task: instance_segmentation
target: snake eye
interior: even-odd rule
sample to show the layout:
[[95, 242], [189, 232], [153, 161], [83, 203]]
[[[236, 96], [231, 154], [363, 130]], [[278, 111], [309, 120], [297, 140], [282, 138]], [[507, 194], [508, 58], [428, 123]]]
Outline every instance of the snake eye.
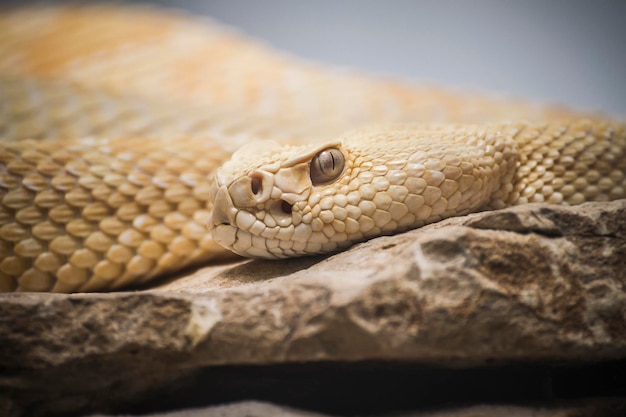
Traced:
[[345, 163], [343, 154], [337, 148], [329, 148], [319, 153], [311, 160], [310, 167], [310, 177], [313, 185], [323, 184], [337, 179], [344, 169]]

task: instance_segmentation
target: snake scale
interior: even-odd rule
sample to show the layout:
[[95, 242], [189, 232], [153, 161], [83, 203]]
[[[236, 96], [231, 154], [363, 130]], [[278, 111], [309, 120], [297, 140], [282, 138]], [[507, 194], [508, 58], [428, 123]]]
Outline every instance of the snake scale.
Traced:
[[210, 21], [146, 7], [112, 6], [42, 6], [2, 10], [0, 23], [0, 292], [39, 291], [68, 292], [110, 290], [140, 283], [169, 272], [227, 255], [227, 248], [246, 257], [279, 258], [334, 251], [374, 236], [399, 232], [452, 216], [532, 202], [570, 204], [626, 198], [626, 126], [559, 108], [441, 90], [329, 68], [284, 55]]

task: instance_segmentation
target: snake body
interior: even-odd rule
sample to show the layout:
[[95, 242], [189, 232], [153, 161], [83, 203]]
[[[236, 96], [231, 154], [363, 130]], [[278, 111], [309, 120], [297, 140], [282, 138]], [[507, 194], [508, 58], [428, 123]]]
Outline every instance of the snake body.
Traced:
[[153, 9], [105, 6], [49, 7], [6, 9], [0, 18], [0, 291], [44, 291], [67, 292], [116, 289], [229, 254], [224, 247], [246, 256], [276, 258], [334, 251], [374, 236], [406, 230], [450, 216], [532, 202], [568, 204], [626, 198], [626, 129], [623, 124], [580, 115], [564, 109], [449, 92], [325, 68], [278, 53], [212, 23]]

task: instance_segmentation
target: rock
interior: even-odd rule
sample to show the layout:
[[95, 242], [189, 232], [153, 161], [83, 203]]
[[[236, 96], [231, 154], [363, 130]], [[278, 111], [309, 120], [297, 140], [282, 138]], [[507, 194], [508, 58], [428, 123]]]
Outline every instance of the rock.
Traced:
[[[466, 407], [452, 407], [446, 410], [419, 412], [395, 412], [391, 414], [378, 414], [372, 417], [510, 417], [594, 417], [601, 416], [608, 417], [612, 416], [621, 417], [626, 413], [626, 402], [610, 401], [606, 402], [592, 401], [580, 401], [574, 404], [560, 405], [552, 408], [511, 406], [500, 406], [486, 405]], [[249, 416], [260, 417], [334, 417], [329, 414], [319, 414], [273, 404], [255, 401], [246, 401], [236, 403], [164, 413], [151, 414], [144, 417], [245, 417]], [[115, 417], [113, 416], [95, 415], [91, 417]]]
[[[264, 417], [329, 417], [325, 415], [299, 410], [289, 407], [279, 406], [268, 403], [256, 401], [245, 401], [231, 404], [192, 409], [167, 413], [154, 414], [154, 417], [241, 417], [245, 416]], [[90, 417], [112, 417], [114, 416], [96, 415]]]
[[149, 290], [106, 294], [9, 294], [0, 296], [0, 406], [11, 415], [107, 410], [146, 398], [157, 389], [175, 385], [204, 367], [364, 361], [391, 361], [451, 367], [507, 366], [512, 363], [582, 363], [626, 359], [626, 200], [607, 203], [590, 203], [570, 208], [545, 205], [531, 205], [449, 219], [408, 233], [375, 239], [326, 258], [305, 258], [286, 261], [247, 261], [203, 268]]

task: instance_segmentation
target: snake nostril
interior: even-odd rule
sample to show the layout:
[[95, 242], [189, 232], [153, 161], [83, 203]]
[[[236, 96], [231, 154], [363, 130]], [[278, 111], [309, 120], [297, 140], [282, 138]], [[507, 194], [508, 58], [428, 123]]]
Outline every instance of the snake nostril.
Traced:
[[251, 177], [251, 192], [255, 195], [257, 195], [262, 192], [262, 178], [259, 176], [255, 175]]
[[283, 213], [287, 214], [291, 214], [293, 205], [283, 200], [281, 200], [281, 205], [280, 207]]

